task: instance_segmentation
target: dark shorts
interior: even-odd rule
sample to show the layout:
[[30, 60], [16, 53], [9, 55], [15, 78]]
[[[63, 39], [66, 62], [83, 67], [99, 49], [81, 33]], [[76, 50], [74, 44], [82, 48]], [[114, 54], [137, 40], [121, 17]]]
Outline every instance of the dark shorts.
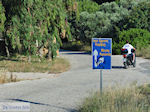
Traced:
[[132, 53], [128, 55], [127, 58], [132, 61], [133, 59], [133, 53]]

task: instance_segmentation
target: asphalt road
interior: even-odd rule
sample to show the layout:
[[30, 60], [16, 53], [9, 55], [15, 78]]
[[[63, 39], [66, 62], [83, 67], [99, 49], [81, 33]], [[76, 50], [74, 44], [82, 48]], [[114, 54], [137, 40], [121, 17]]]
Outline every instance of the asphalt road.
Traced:
[[[98, 70], [92, 70], [92, 57], [91, 55], [80, 52], [71, 52], [67, 51], [69, 52], [62, 52], [61, 55], [69, 60], [71, 64], [71, 69], [67, 72], [61, 74], [57, 77], [40, 79], [38, 80], [31, 80], [14, 83], [0, 85], [0, 102], [27, 102], [31, 104], [31, 112], [74, 112], [76, 111], [78, 106], [81, 104], [82, 100], [92, 92], [99, 90], [100, 80], [99, 82], [100, 75], [100, 71]], [[137, 58], [137, 67], [135, 68], [123, 69], [122, 66], [122, 56], [112, 56], [112, 70], [103, 70], [103, 85], [104, 89], [108, 87], [129, 87], [134, 84], [140, 85], [146, 83], [150, 83], [150, 61], [145, 59], [139, 58]]]

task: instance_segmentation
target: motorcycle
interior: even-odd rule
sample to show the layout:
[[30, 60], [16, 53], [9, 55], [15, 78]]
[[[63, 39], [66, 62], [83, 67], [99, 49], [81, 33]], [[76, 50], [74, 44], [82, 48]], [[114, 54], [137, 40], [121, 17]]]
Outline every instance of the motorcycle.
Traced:
[[[137, 67], [136, 66], [136, 59], [135, 49], [133, 49], [131, 50], [132, 54], [128, 54], [128, 50], [126, 49], [121, 49], [121, 52], [123, 56], [123, 62], [125, 70], [126, 69], [130, 67], [129, 66]], [[134, 56], [135, 54], [134, 58], [135, 57], [133, 61], [133, 54]]]

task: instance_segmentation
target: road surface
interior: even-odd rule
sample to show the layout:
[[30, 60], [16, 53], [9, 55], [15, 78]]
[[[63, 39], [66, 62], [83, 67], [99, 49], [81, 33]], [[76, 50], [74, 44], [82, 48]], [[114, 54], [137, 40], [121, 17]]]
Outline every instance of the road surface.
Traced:
[[[61, 52], [61, 55], [69, 60], [71, 64], [71, 69], [67, 72], [61, 74], [57, 77], [41, 79], [37, 80], [31, 80], [14, 83], [12, 83], [0, 85], [0, 102], [26, 102], [30, 103], [31, 107], [31, 112], [76, 112], [77, 108], [81, 103], [83, 99], [91, 93], [91, 92], [99, 90], [99, 86], [100, 82], [99, 79], [100, 71], [98, 70], [92, 70], [92, 56], [88, 54], [80, 52], [71, 52], [67, 51], [69, 52]], [[112, 70], [103, 70], [103, 85], [104, 89], [108, 87], [128, 87], [134, 84], [140, 85], [146, 83], [150, 83], [150, 61], [145, 59], [139, 58], [137, 58], [137, 67], [135, 68], [123, 69], [122, 66], [122, 56], [112, 56]]]

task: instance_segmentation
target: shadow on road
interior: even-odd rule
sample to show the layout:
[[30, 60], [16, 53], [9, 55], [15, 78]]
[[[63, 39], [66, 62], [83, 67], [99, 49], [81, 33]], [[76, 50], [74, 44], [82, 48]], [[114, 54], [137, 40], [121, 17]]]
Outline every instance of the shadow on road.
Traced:
[[29, 101], [20, 99], [7, 99], [12, 101], [23, 102], [37, 105], [50, 106], [48, 107], [58, 108], [64, 110], [66, 110], [68, 112], [77, 112], [77, 110], [73, 109], [66, 108], [64, 107], [58, 106], [47, 104], [36, 102]]
[[1, 59], [0, 57], [0, 61], [6, 60], [9, 61], [15, 61], [16, 62], [20, 60], [16, 59], [13, 59], [5, 57], [5, 59], [3, 56]]
[[122, 66], [112, 66], [112, 69], [124, 69], [124, 67]]

